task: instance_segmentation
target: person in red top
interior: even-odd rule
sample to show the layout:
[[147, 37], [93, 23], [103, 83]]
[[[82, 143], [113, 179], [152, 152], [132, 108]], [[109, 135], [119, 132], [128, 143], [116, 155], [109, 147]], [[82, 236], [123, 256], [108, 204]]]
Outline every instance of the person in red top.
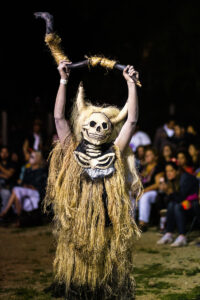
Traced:
[[190, 174], [194, 175], [194, 168], [192, 167], [192, 163], [190, 155], [184, 150], [179, 150], [177, 154], [177, 165], [184, 171]]

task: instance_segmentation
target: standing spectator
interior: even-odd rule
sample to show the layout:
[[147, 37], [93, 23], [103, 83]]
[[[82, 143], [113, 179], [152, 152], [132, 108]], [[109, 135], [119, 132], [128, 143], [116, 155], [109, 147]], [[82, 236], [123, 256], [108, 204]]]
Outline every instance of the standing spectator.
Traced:
[[151, 140], [147, 133], [144, 132], [139, 130], [139, 126], [136, 126], [135, 132], [134, 133], [129, 144], [129, 145], [134, 153], [138, 147], [139, 146], [146, 146], [151, 144]]
[[171, 119], [161, 127], [157, 129], [154, 140], [154, 147], [160, 152], [164, 144], [169, 143], [169, 138], [170, 138], [174, 135], [174, 131], [175, 121], [172, 119]]
[[159, 166], [158, 161], [158, 157], [157, 152], [154, 148], [150, 147], [146, 149], [145, 154], [145, 159], [146, 165], [141, 174], [142, 178], [142, 182], [144, 187], [144, 193], [140, 199], [139, 202], [139, 225], [142, 231], [147, 231], [150, 216], [151, 208], [151, 204], [155, 202], [159, 186], [159, 181], [160, 179], [163, 175], [163, 171], [161, 167]]
[[0, 216], [3, 217], [5, 216], [14, 203], [15, 210], [18, 216], [20, 216], [22, 209], [26, 211], [31, 211], [38, 208], [40, 200], [44, 197], [46, 181], [47, 177], [46, 170], [43, 166], [43, 160], [41, 152], [33, 151], [30, 156], [29, 162], [31, 167], [26, 169], [21, 186], [16, 186], [12, 189], [12, 193], [7, 204], [5, 208], [1, 213]]
[[[165, 170], [168, 182], [162, 187], [168, 198], [167, 217], [167, 224], [166, 229], [167, 233], [156, 243], [161, 244], [172, 243], [171, 246], [176, 247], [183, 246], [187, 244], [186, 235], [186, 212], [188, 211], [196, 215], [200, 216], [200, 209], [198, 201], [198, 193], [199, 189], [198, 180], [194, 176], [189, 174], [186, 172], [180, 172], [177, 165], [172, 162], [167, 163]], [[173, 243], [173, 233], [176, 226], [177, 226], [179, 235]]]

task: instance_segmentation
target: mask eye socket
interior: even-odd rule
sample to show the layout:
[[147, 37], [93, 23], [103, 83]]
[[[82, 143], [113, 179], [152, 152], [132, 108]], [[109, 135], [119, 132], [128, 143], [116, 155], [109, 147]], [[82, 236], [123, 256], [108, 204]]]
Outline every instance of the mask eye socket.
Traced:
[[95, 121], [91, 121], [90, 124], [91, 127], [93, 127], [97, 124], [96, 123]]
[[107, 129], [108, 127], [107, 123], [103, 122], [102, 125], [103, 129]]

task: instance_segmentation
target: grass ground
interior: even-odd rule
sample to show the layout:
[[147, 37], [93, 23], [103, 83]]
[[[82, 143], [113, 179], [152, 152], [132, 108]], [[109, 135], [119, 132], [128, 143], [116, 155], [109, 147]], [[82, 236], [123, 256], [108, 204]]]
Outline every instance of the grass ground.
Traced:
[[[153, 299], [170, 300], [200, 299], [200, 248], [195, 245], [200, 236], [200, 232], [196, 231], [190, 233], [188, 246], [180, 248], [171, 249], [169, 245], [161, 246], [156, 246], [156, 240], [160, 238], [155, 229], [151, 228], [149, 231], [143, 234], [140, 240], [136, 241], [134, 252], [135, 260], [135, 277], [137, 285], [137, 291], [136, 295], [138, 300], [149, 300]], [[46, 300], [55, 299], [48, 293], [43, 291], [52, 283], [52, 263], [54, 255], [55, 247], [52, 237], [50, 225], [46, 225], [40, 227], [19, 229], [8, 227], [0, 227], [0, 239], [1, 243], [0, 250], [0, 299], [29, 300], [29, 299]]]

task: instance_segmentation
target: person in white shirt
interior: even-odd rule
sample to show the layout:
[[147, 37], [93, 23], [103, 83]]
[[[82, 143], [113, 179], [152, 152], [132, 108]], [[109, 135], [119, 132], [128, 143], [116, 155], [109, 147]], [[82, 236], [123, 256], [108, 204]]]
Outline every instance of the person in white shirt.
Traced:
[[169, 143], [169, 140], [174, 134], [175, 121], [172, 119], [171, 119], [162, 126], [157, 129], [156, 132], [154, 140], [154, 147], [159, 151], [161, 150], [164, 145], [164, 144]]
[[130, 142], [129, 145], [134, 153], [135, 151], [136, 153], [136, 149], [140, 146], [146, 146], [151, 144], [151, 140], [148, 134], [144, 132], [139, 130], [139, 125], [138, 127], [137, 125], [136, 130], [133, 136], [132, 137]]

